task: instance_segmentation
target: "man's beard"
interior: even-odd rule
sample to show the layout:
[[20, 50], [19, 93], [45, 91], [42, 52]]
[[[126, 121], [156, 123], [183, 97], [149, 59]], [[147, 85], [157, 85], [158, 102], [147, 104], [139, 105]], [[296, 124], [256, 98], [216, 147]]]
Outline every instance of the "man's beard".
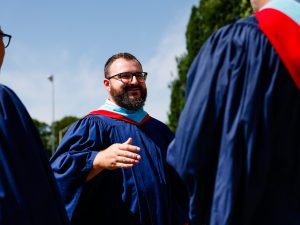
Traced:
[[[134, 111], [136, 111], [140, 109], [144, 106], [146, 99], [147, 95], [147, 91], [145, 87], [145, 90], [142, 86], [138, 85], [132, 86], [134, 85], [128, 85], [123, 88], [123, 89], [119, 91], [113, 88], [111, 88], [111, 95], [116, 104], [123, 108]], [[136, 98], [129, 98], [128, 91], [132, 88], [138, 88], [140, 91], [140, 97]]]

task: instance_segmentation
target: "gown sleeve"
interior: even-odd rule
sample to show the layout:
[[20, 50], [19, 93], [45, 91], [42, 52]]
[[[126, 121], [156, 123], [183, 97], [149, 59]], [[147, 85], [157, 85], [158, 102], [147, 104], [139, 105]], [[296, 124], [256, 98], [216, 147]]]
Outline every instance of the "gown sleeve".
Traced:
[[103, 136], [103, 131], [105, 127], [100, 120], [95, 118], [92, 116], [88, 116], [76, 122], [68, 129], [56, 151], [50, 160], [51, 165], [67, 210], [69, 218], [71, 218], [78, 201], [88, 174], [92, 167], [94, 159], [99, 150], [106, 148], [106, 141]]

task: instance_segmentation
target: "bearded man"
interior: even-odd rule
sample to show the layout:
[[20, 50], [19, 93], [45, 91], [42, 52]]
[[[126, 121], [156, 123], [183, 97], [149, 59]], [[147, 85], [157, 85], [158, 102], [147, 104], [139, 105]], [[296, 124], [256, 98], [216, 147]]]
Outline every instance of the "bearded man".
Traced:
[[51, 159], [51, 164], [55, 175], [72, 225], [114, 224], [118, 225], [123, 224], [148, 224], [163, 225], [183, 224], [185, 217], [176, 208], [171, 196], [166, 167], [166, 152], [168, 145], [173, 138], [173, 134], [165, 124], [149, 116], [143, 109], [147, 94], [146, 81], [147, 73], [143, 71], [142, 66], [136, 57], [128, 53], [119, 53], [109, 58], [104, 69], [105, 78], [103, 83], [108, 93], [108, 98], [104, 105], [76, 122], [69, 128], [56, 152]]

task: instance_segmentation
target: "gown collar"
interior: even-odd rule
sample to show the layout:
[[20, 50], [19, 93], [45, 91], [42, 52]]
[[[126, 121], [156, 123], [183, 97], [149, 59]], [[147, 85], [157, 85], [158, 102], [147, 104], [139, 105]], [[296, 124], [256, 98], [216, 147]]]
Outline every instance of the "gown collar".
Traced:
[[109, 100], [106, 100], [106, 102], [96, 110], [89, 113], [89, 115], [92, 114], [98, 114], [125, 121], [133, 124], [140, 125], [147, 121], [150, 117], [147, 112], [143, 110], [143, 108], [140, 109], [136, 111], [126, 109], [119, 106], [118, 106]]
[[283, 0], [273, 0], [269, 2], [266, 5], [261, 8], [261, 10], [266, 9], [268, 8], [273, 9], [280, 11], [291, 18], [292, 19], [299, 25], [300, 25], [300, 4], [294, 0], [287, 0], [281, 1]]
[[291, 77], [300, 91], [300, 63], [299, 65], [300, 51], [299, 41], [300, 39], [300, 4], [294, 0], [273, 0], [268, 3], [262, 9], [255, 13], [255, 15], [258, 21], [259, 27], [269, 40], [282, 61], [291, 76]]

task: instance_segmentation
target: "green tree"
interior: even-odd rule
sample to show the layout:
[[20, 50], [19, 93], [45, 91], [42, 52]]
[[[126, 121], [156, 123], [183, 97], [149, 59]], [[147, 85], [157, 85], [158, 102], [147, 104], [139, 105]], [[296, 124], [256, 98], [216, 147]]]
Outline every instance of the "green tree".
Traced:
[[251, 9], [249, 2], [246, 0], [200, 0], [199, 7], [193, 6], [191, 10], [191, 15], [187, 25], [186, 36], [186, 50], [187, 52], [176, 58], [178, 75], [174, 80], [170, 82], [169, 88], [171, 89], [171, 96], [170, 107], [168, 115], [168, 125], [171, 130], [175, 131], [177, 127], [179, 117], [184, 105], [185, 99], [186, 76], [189, 68], [193, 60], [206, 39], [214, 32], [221, 27], [243, 17], [250, 15]]
[[[51, 138], [52, 134], [51, 125], [46, 124], [48, 123], [38, 121], [37, 119], [33, 119], [33, 121], [38, 130], [40, 136], [43, 144], [47, 152], [48, 157], [51, 157], [52, 153], [52, 147]], [[54, 145], [56, 150], [60, 140], [67, 130], [72, 123], [73, 123], [80, 118], [73, 116], [68, 116], [64, 117], [60, 120], [54, 122], [54, 127], [55, 143]]]
[[55, 147], [56, 149], [59, 143], [59, 142], [71, 124], [78, 120], [80, 118], [73, 116], [68, 116], [64, 117], [60, 120], [55, 122], [54, 126], [55, 130], [54, 135], [55, 133]]
[[33, 119], [33, 121], [38, 131], [43, 144], [48, 156], [51, 156], [51, 149], [50, 142], [51, 132], [51, 128], [47, 123], [38, 121], [37, 119]]

